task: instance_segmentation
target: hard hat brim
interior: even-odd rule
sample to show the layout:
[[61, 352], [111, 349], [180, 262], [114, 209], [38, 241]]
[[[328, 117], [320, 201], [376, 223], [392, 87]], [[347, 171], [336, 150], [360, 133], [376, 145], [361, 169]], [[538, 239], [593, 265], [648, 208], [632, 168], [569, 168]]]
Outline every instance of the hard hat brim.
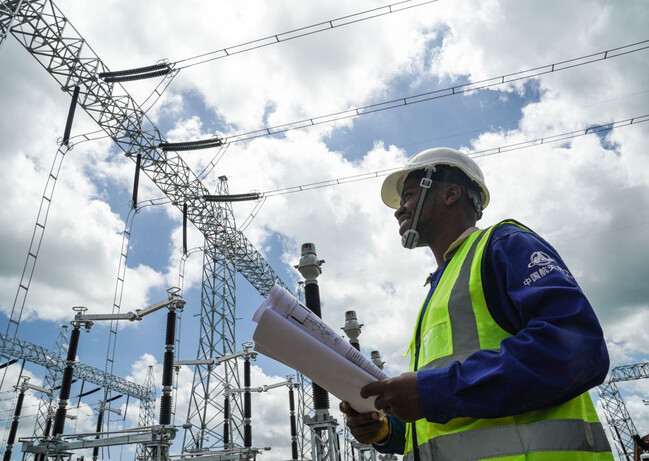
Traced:
[[435, 148], [420, 152], [411, 157], [408, 161], [411, 165], [406, 165], [404, 168], [394, 172], [387, 176], [383, 183], [381, 190], [381, 197], [384, 203], [389, 207], [395, 209], [399, 208], [401, 200], [401, 194], [405, 180], [410, 173], [414, 171], [437, 165], [447, 165], [459, 169], [470, 179], [477, 184], [480, 189], [481, 200], [483, 210], [488, 205], [490, 198], [489, 192], [484, 181], [482, 174], [477, 164], [465, 154], [453, 149], [445, 148]]
[[384, 203], [389, 207], [395, 209], [399, 208], [401, 200], [401, 192], [406, 178], [411, 172], [423, 168], [420, 166], [409, 168], [410, 169], [401, 170], [394, 172], [387, 176], [383, 183], [381, 190], [381, 197]]

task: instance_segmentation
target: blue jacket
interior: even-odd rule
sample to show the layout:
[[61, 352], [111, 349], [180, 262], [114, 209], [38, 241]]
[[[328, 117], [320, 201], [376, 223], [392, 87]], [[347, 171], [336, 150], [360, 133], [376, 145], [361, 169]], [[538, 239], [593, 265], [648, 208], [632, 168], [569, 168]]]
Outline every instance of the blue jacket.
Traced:
[[[600, 325], [587, 299], [555, 249], [535, 233], [510, 224], [506, 224], [495, 229], [485, 255], [483, 274], [483, 287], [491, 315], [501, 327], [515, 335], [502, 341], [501, 352], [479, 351], [467, 358], [462, 364], [455, 362], [447, 368], [418, 371], [417, 379], [422, 409], [428, 422], [443, 423], [458, 417], [493, 418], [517, 414], [557, 405], [575, 397], [603, 382], [609, 367], [608, 354]], [[405, 424], [391, 416], [392, 436], [385, 446], [375, 446], [380, 452], [403, 453], [405, 437]], [[444, 263], [432, 275], [427, 304], [448, 263]]]

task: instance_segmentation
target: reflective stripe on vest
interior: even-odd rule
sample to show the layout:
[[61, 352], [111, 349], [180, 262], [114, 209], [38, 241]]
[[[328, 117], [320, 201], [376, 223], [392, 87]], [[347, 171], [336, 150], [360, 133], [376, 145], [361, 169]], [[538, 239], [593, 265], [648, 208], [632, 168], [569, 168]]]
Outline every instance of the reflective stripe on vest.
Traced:
[[[444, 425], [420, 420], [416, 423], [420, 456], [421, 459], [458, 461], [491, 458], [525, 460], [531, 452], [530, 460], [552, 460], [562, 451], [570, 459], [570, 451], [577, 460], [612, 460], [611, 449], [588, 394], [585, 393], [559, 406], [509, 417], [488, 419], [457, 418]], [[429, 302], [421, 322], [422, 339], [418, 369], [432, 369], [448, 367], [454, 361], [464, 362], [467, 357], [480, 350], [500, 351], [500, 342], [511, 335], [497, 324], [488, 310], [482, 285], [482, 259], [493, 231], [497, 225], [473, 233], [460, 246], [446, 268]], [[406, 460], [414, 459], [411, 423], [407, 425]], [[414, 369], [414, 337], [410, 347], [411, 357], [410, 371]], [[509, 223], [528, 229], [516, 222], [509, 221], [498, 224]]]
[[[601, 453], [610, 452], [610, 447], [602, 426], [598, 423], [589, 423], [582, 420], [556, 419], [521, 425], [499, 426], [451, 434], [434, 438], [419, 446], [420, 457], [427, 460], [442, 461], [469, 461], [478, 459], [495, 458], [539, 452], [552, 452], [563, 451]], [[415, 458], [411, 452], [404, 457], [404, 461], [409, 461]], [[547, 459], [553, 459], [550, 453]]]

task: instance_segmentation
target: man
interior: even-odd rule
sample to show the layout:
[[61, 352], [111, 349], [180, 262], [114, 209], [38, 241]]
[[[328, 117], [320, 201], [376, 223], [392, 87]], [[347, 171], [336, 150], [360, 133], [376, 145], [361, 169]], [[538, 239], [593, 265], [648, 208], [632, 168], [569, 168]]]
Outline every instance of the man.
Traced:
[[428, 246], [436, 258], [438, 269], [429, 277], [430, 289], [421, 309], [409, 349], [410, 372], [367, 385], [360, 392], [364, 398], [375, 398], [376, 412], [359, 414], [344, 401], [340, 404], [353, 435], [362, 443], [372, 443], [379, 452], [405, 454], [405, 460], [459, 461], [481, 459], [516, 461], [613, 460], [611, 450], [587, 390], [603, 382], [610, 364], [601, 328], [587, 299], [555, 250], [537, 234], [518, 222], [508, 220], [480, 231], [475, 225], [489, 201], [489, 193], [479, 166], [466, 155], [453, 149], [441, 148], [425, 150], [410, 158], [405, 168], [388, 176], [382, 187], [382, 200], [394, 211], [405, 248]]

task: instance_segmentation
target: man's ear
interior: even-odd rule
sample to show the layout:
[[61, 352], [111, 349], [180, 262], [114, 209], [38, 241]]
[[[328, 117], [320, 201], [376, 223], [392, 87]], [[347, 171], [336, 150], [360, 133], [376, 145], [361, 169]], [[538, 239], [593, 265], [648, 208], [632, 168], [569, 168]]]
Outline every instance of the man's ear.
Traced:
[[455, 184], [449, 184], [446, 188], [444, 195], [444, 201], [445, 205], [450, 206], [457, 202], [461, 199], [462, 195], [462, 189], [459, 185]]

